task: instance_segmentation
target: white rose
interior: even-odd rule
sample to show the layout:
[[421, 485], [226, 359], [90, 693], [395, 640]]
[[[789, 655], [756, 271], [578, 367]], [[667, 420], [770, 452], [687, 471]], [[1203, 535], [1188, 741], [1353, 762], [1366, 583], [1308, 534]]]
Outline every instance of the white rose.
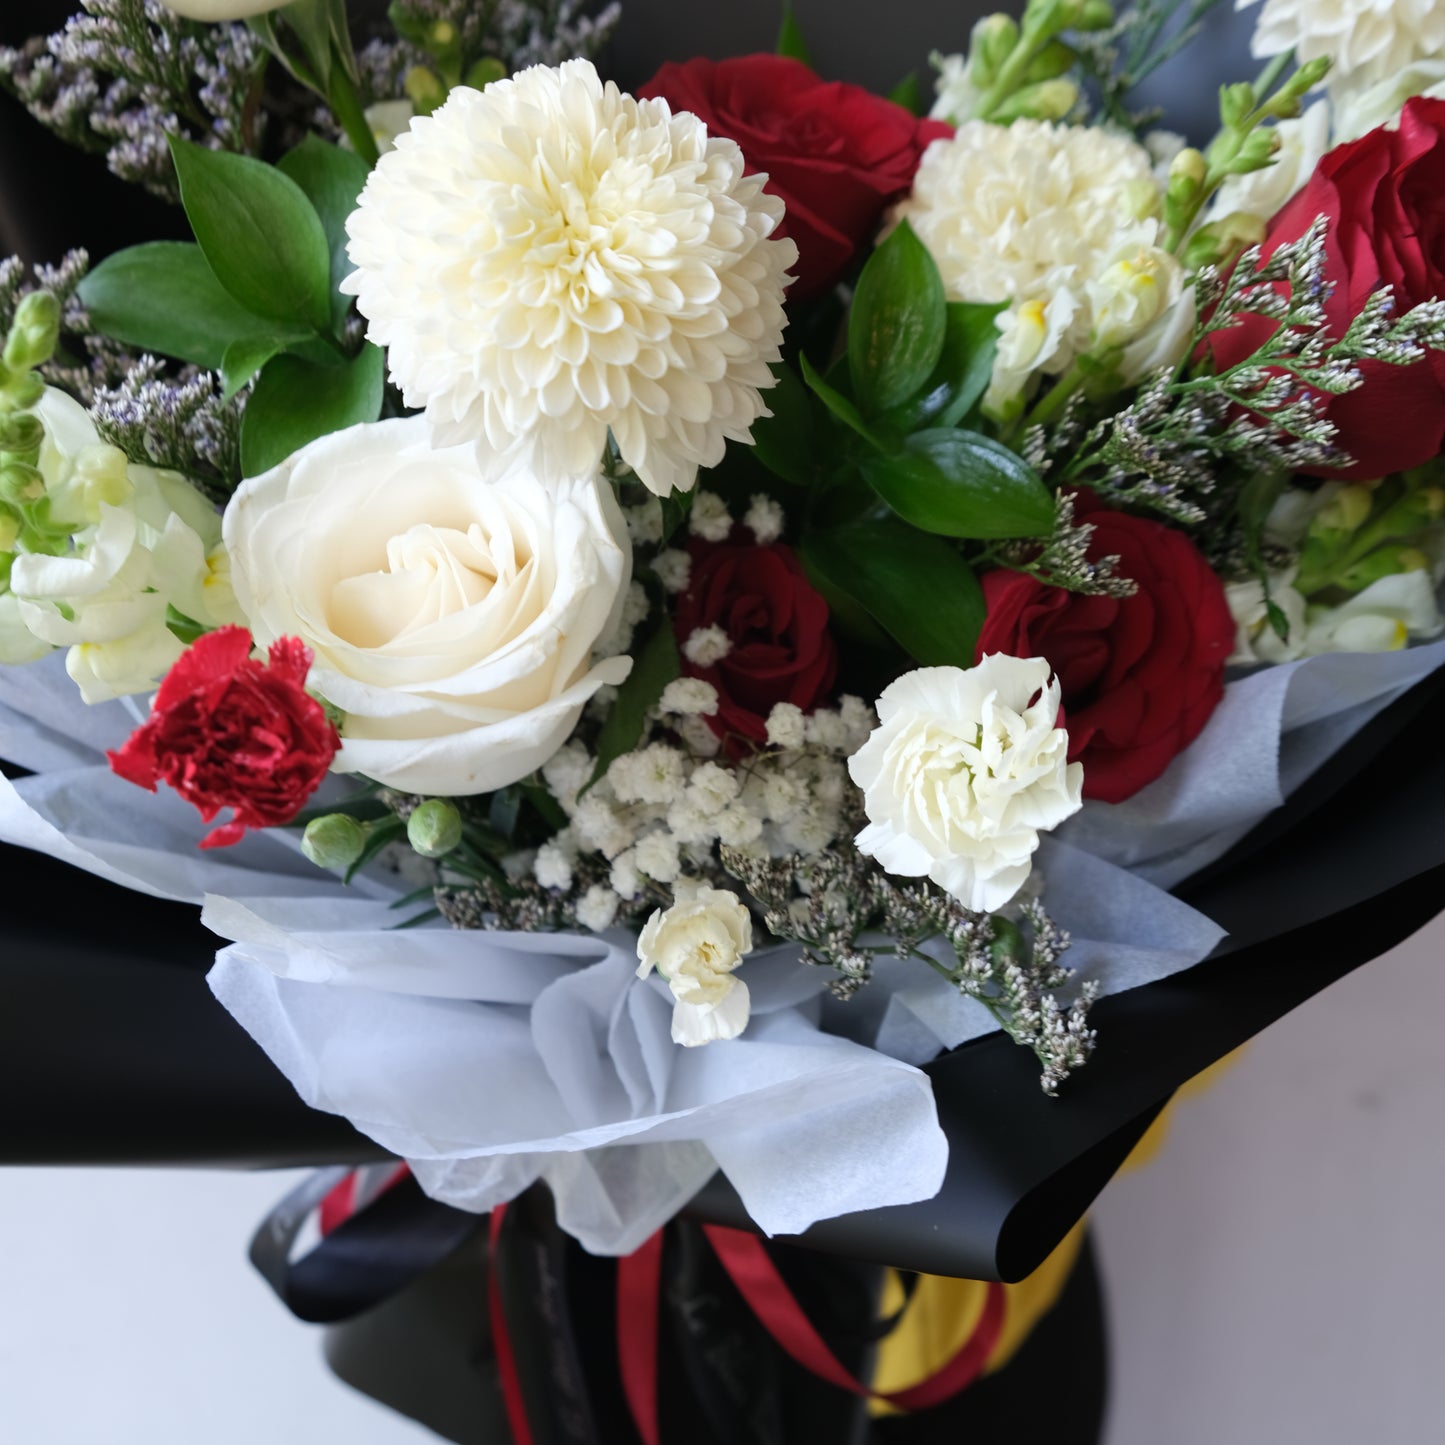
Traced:
[[1229, 176], [1219, 188], [1211, 204], [1210, 215], [1216, 219], [1235, 213], [1242, 213], [1267, 221], [1273, 218], [1310, 178], [1323, 155], [1330, 147], [1331, 118], [1329, 101], [1322, 99], [1312, 104], [1299, 118], [1280, 120], [1272, 129], [1281, 142], [1271, 165], [1246, 174]]
[[1041, 830], [1050, 830], [1081, 807], [1082, 765], [1067, 763], [1068, 734], [1056, 726], [1061, 691], [1044, 658], [1021, 659], [999, 654], [986, 656], [975, 668], [935, 667], [915, 670], [894, 681], [877, 700], [878, 726], [848, 763], [853, 780], [862, 790], [869, 823], [857, 837], [857, 848], [896, 876], [927, 876], [973, 911], [995, 911], [1014, 897], [1028, 877]]
[[652, 913], [638, 940], [638, 978], [646, 978], [654, 967], [667, 981], [675, 1000], [672, 1024], [673, 1041], [686, 1047], [739, 1036], [747, 1024], [751, 1002], [746, 984], [733, 974], [752, 947], [752, 926], [750, 912], [735, 894], [683, 880], [674, 886], [674, 905]]
[[336, 767], [406, 791], [439, 795], [474, 794], [507, 786], [541, 766], [562, 746], [589, 698], [603, 685], [621, 683], [632, 661], [618, 656], [591, 666], [592, 649], [619, 619], [631, 571], [625, 528], [606, 482], [486, 472], [474, 446], [435, 449], [423, 416], [353, 427], [320, 439], [240, 488], [226, 509], [224, 531], [236, 594], [260, 646], [284, 635], [298, 635], [316, 654], [309, 685], [346, 714]]
[[291, 0], [161, 0], [166, 7], [182, 17], [205, 22], [219, 22], [245, 19], [280, 8]]

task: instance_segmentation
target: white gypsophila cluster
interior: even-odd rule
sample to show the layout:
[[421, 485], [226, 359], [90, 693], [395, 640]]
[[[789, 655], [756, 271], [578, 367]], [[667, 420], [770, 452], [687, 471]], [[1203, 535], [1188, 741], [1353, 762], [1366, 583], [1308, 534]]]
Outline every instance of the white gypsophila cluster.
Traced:
[[1010, 304], [997, 321], [1001, 334], [987, 406], [997, 414], [1025, 393], [1039, 374], [1060, 375], [1086, 350], [1122, 346], [1142, 335], [1182, 298], [1183, 268], [1162, 246], [1161, 194], [1149, 153], [1132, 139], [1102, 129], [1023, 120], [1008, 127], [970, 120], [951, 139], [930, 145], [916, 174], [913, 195], [893, 210], [893, 220], [907, 219], [936, 261], [950, 300]]
[[930, 111], [930, 118], [956, 124], [972, 115], [982, 97], [982, 93], [972, 79], [969, 70], [968, 57], [960, 53], [943, 54], [936, 51], [930, 55], [930, 62], [937, 72], [935, 80], [935, 101]]
[[208, 628], [240, 620], [221, 542], [221, 518], [179, 473], [129, 463], [118, 449], [102, 442], [85, 409], [65, 394], [49, 387], [34, 411], [46, 429], [39, 462], [51, 522], [71, 528], [69, 549], [58, 555], [22, 553], [14, 558], [7, 591], [0, 598], [0, 662], [29, 662], [56, 647], [68, 648], [65, 666], [88, 704], [150, 690], [185, 648], [168, 626], [170, 606]]
[[[1264, 0], [1252, 41], [1252, 54], [1261, 59], [1292, 52], [1300, 65], [1325, 56], [1333, 62], [1328, 83], [1333, 94], [1391, 77], [1417, 60], [1445, 54], [1445, 7], [1437, 0]], [[1236, 9], [1245, 9], [1257, 0], [1236, 0]]]
[[538, 850], [530, 870], [539, 885], [566, 894], [583, 875], [605, 868], [609, 896], [594, 892], [586, 909], [576, 904], [577, 922], [591, 928], [588, 917], [616, 918], [619, 907], [660, 900], [674, 883], [690, 877], [723, 878], [714, 850], [721, 843], [765, 857], [816, 856], [848, 832], [846, 757], [863, 744], [877, 720], [863, 700], [846, 696], [836, 709], [821, 709], [805, 717], [793, 706], [779, 703], [768, 719], [769, 739], [785, 740], [781, 746], [734, 763], [717, 759], [717, 741], [702, 719], [718, 708], [715, 688], [700, 679], [678, 679], [664, 693], [647, 737], [631, 752], [614, 760], [602, 781], [588, 788], [595, 762], [579, 740], [573, 739], [542, 768], [544, 782], [569, 817], [568, 825]]
[[856, 838], [857, 849], [896, 876], [928, 877], [971, 910], [991, 913], [1009, 904], [1028, 879], [1041, 832], [1052, 829], [1081, 807], [1082, 765], [1067, 763], [1068, 734], [1057, 725], [1061, 689], [1046, 660], [991, 654], [971, 669], [932, 667], [909, 672], [885, 688], [877, 703], [879, 726], [849, 761], [849, 773], [862, 792], [868, 824]]
[[1299, 118], [1277, 121], [1271, 129], [1280, 142], [1273, 163], [1259, 170], [1227, 177], [1211, 201], [1210, 215], [1213, 219], [1241, 213], [1265, 222], [1273, 218], [1308, 180], [1331, 143], [1331, 113], [1328, 99], [1315, 101]]
[[747, 175], [739, 146], [660, 100], [640, 101], [603, 82], [589, 61], [574, 60], [554, 68], [536, 66], [479, 91], [459, 86], [436, 112], [415, 122], [373, 171], [347, 224], [354, 272], [342, 283], [367, 319], [369, 339], [387, 348], [390, 370], [410, 406], [424, 407], [443, 445], [484, 436], [495, 452], [530, 454], [548, 474], [579, 475], [596, 470], [610, 430], [622, 458], [656, 494], [692, 487], [698, 469], [720, 463], [727, 440], [749, 441], [785, 327], [783, 291], [797, 246], [775, 235], [784, 205], [763, 191], [764, 176]]

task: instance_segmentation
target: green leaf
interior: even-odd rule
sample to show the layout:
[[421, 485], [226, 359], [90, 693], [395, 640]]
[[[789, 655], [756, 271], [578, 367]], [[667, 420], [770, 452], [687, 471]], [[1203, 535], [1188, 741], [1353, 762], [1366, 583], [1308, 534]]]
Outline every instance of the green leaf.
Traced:
[[219, 369], [224, 383], [223, 400], [230, 400], [261, 368], [284, 348], [284, 343], [273, 339], [244, 339], [233, 342], [227, 348]]
[[355, 861], [344, 873], [343, 882], [349, 884], [357, 871], [364, 867], [391, 843], [401, 841], [406, 835], [406, 823], [394, 814], [372, 825], [369, 829], [361, 853]]
[[766, 400], [773, 415], [756, 420], [752, 428], [755, 455], [760, 462], [781, 479], [799, 486], [809, 486], [817, 474], [817, 457], [812, 436], [812, 408], [804, 384], [788, 364], [781, 363], [774, 369], [778, 384], [767, 393]]
[[916, 72], [909, 72], [894, 88], [887, 98], [916, 116], [922, 115], [924, 110], [924, 98]]
[[183, 204], [199, 245], [222, 287], [247, 311], [270, 320], [325, 333], [330, 325], [330, 249], [322, 222], [301, 188], [275, 167], [249, 157], [209, 149], [175, 137], [169, 137]]
[[320, 365], [288, 355], [277, 356], [264, 366], [242, 416], [241, 455], [243, 476], [252, 477], [270, 469], [304, 445], [325, 435], [359, 423], [375, 421], [380, 414], [384, 385], [384, 356], [380, 349], [369, 343], [356, 358], [334, 365]]
[[162, 241], [135, 246], [108, 257], [83, 279], [77, 291], [96, 331], [126, 345], [214, 370], [221, 368], [227, 348], [238, 341], [261, 343], [307, 334], [255, 316], [237, 303], [217, 279], [200, 248], [194, 244]]
[[347, 243], [346, 220], [356, 208], [358, 196], [370, 173], [369, 167], [355, 152], [328, 144], [314, 134], [278, 161], [278, 169], [296, 183], [312, 204], [321, 222], [329, 246], [332, 329], [338, 333], [350, 308], [351, 298], [338, 292], [339, 283], [352, 269], [346, 250]]
[[854, 403], [822, 378], [804, 355], [801, 360], [803, 378], [807, 385], [823, 402], [831, 414], [878, 450], [886, 452], [895, 449], [896, 443], [881, 432], [869, 426]]
[[1031, 467], [1020, 457], [996, 441], [970, 431], [937, 429], [918, 432], [907, 438], [899, 454], [865, 457], [860, 464], [865, 479], [898, 515], [924, 531], [955, 537], [978, 539], [1022, 538], [1049, 535], [1053, 526], [1056, 508], [1051, 493]]
[[889, 413], [886, 420], [904, 434], [928, 426], [948, 429], [959, 425], [983, 397], [991, 379], [998, 338], [995, 319], [1008, 303], [988, 304], [948, 302], [944, 346], [937, 365], [921, 392], [911, 401]]
[[938, 537], [923, 534], [895, 518], [858, 521], [837, 529], [809, 534], [802, 544], [803, 559], [834, 586], [854, 599], [921, 665], [973, 666], [977, 637], [986, 613], [982, 593], [974, 573], [954, 545]]
[[795, 59], [811, 67], [812, 63], [811, 56], [801, 29], [794, 14], [791, 3], [787, 3], [784, 8], [784, 12], [779, 31], [776, 47], [777, 54]]
[[211, 629], [186, 615], [169, 603], [166, 610], [166, 627], [184, 646], [189, 646]]
[[927, 382], [942, 354], [947, 326], [947, 306], [942, 280], [932, 257], [906, 221], [902, 222], [871, 255], [861, 274], [853, 302], [848, 331], [848, 355], [854, 391], [864, 415], [870, 417], [903, 404]]
[[679, 655], [670, 618], [664, 613], [648, 639], [635, 654], [632, 671], [621, 685], [598, 737], [596, 767], [583, 792], [602, 779], [613, 760], [634, 749], [642, 735], [647, 712], [655, 705], [668, 684], [680, 675]]

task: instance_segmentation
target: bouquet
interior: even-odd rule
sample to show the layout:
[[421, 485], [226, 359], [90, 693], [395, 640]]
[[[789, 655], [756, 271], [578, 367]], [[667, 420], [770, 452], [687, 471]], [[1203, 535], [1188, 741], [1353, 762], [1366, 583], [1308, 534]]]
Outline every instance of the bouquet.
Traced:
[[[913, 78], [887, 98], [817, 77], [791, 19], [774, 54], [668, 64], [631, 96], [592, 63], [617, 15], [570, 4], [397, 0], [381, 35], [352, 34], [341, 0], [91, 0], [61, 33], [0, 54], [0, 79], [46, 124], [182, 209], [194, 238], [0, 270], [0, 752], [28, 776], [0, 780], [0, 836], [156, 896], [193, 902], [224, 939], [209, 985], [312, 1107], [345, 1116], [441, 1202], [484, 1213], [545, 1181], [562, 1227], [595, 1253], [631, 1255], [721, 1172], [752, 1224], [773, 1235], [933, 1198], [968, 1154], [969, 1119], [941, 1118], [934, 1081], [1007, 1038], [1050, 1098], [1015, 1107], [1040, 1139], [1110, 1051], [1090, 1009], [1229, 949], [1230, 895], [1209, 912], [1206, 881], [1272, 827], [1306, 858], [1297, 809], [1350, 772], [1445, 662], [1437, 587], [1445, 573], [1445, 237], [1434, 198], [1445, 176], [1445, 37], [1430, 15], [1343, 4], [1322, 30], [1300, 0], [1266, 0], [1254, 42], [1264, 71], [1221, 89], [1218, 134], [1201, 150], [1129, 108], [1132, 87], [1193, 35], [1166, 3], [1115, 16], [1107, 0], [1042, 0], [978, 23], [966, 53], [938, 57], [934, 98]], [[1246, 1032], [1260, 984], [1220, 970]]]

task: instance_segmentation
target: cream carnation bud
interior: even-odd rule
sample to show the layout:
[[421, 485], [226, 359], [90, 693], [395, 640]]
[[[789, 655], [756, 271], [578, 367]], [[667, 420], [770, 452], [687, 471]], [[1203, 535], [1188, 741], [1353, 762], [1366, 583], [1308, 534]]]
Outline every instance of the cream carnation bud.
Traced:
[[928, 877], [970, 909], [990, 913], [1010, 902], [1028, 878], [1041, 830], [1050, 830], [1081, 807], [1082, 765], [1067, 763], [1068, 735], [1056, 725], [1061, 690], [1045, 659], [989, 655], [973, 668], [937, 667], [914, 670], [893, 682], [877, 700], [879, 725], [849, 762], [849, 772], [863, 793], [868, 824], [856, 838], [858, 848], [892, 874]]
[[434, 115], [418, 118], [373, 171], [347, 224], [354, 273], [342, 283], [368, 321], [368, 337], [387, 348], [392, 377], [411, 406], [423, 407], [445, 445], [484, 437], [495, 452], [523, 454], [548, 474], [579, 475], [596, 471], [610, 429], [622, 458], [658, 494], [693, 486], [698, 468], [720, 463], [728, 440], [748, 441], [780, 353], [786, 273], [798, 254], [792, 240], [773, 237], [784, 212], [732, 140], [709, 135], [703, 122], [658, 100], [639, 101], [600, 79], [590, 62], [575, 59], [555, 68], [537, 66], [478, 90], [458, 86]]
[[747, 908], [734, 893], [683, 880], [674, 886], [672, 907], [652, 913], [638, 940], [638, 978], [646, 978], [654, 968], [666, 979], [675, 999], [671, 1037], [686, 1047], [738, 1036], [745, 1028], [751, 1008], [747, 986], [733, 973], [752, 948], [752, 923]]

